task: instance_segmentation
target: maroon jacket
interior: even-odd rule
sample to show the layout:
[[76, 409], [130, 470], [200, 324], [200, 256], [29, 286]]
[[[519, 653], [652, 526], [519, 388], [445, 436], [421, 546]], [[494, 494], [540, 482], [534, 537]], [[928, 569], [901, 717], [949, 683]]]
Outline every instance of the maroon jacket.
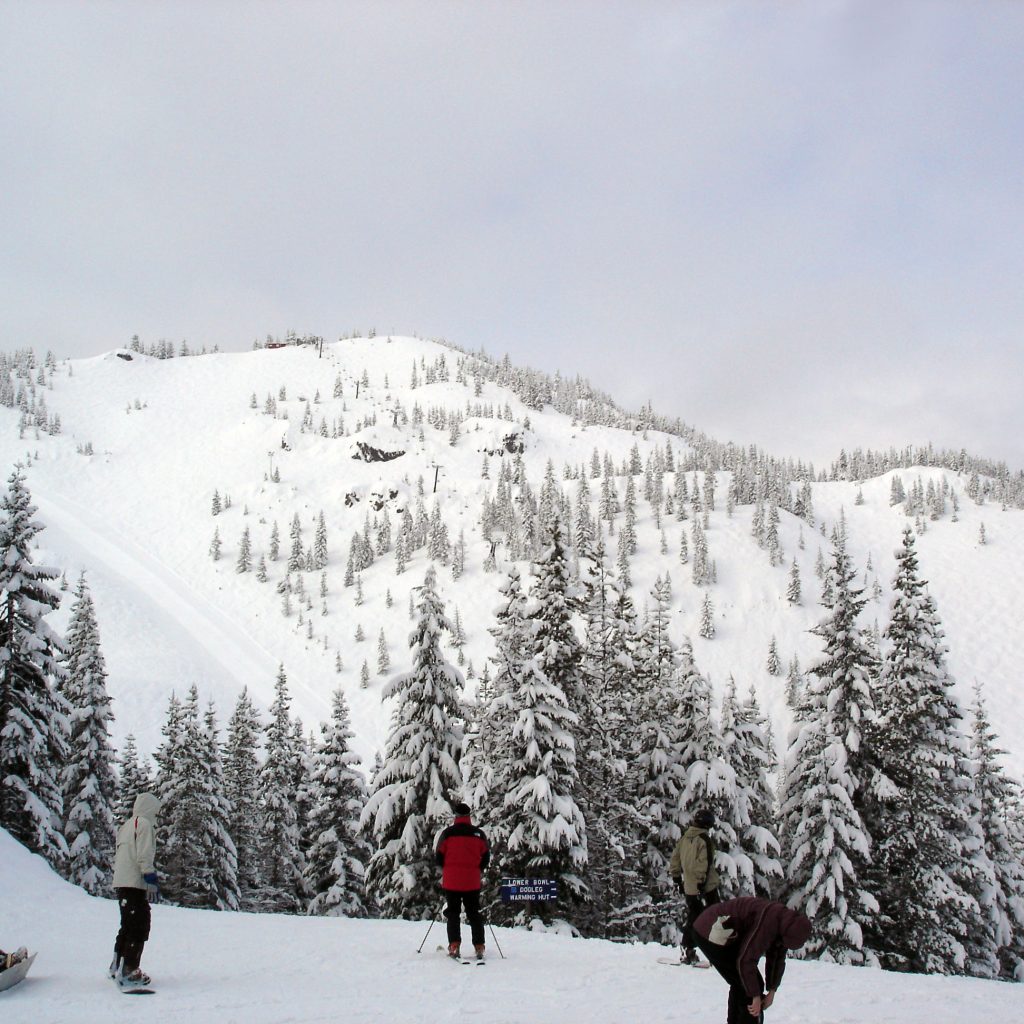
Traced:
[[[806, 916], [779, 903], [756, 897], [741, 897], [713, 905], [702, 912], [693, 925], [699, 936], [708, 942], [716, 921], [722, 920], [722, 927], [735, 932], [723, 945], [725, 950], [735, 950], [737, 970], [746, 995], [750, 998], [778, 988], [785, 969], [786, 950], [800, 948], [811, 935], [811, 923]], [[762, 956], [766, 957], [764, 982], [757, 968]]]
[[488, 841], [482, 830], [472, 824], [469, 815], [455, 817], [453, 825], [444, 830], [439, 839], [435, 857], [437, 864], [443, 868], [442, 889], [458, 892], [480, 891], [481, 887], [481, 871], [488, 865], [490, 853]]

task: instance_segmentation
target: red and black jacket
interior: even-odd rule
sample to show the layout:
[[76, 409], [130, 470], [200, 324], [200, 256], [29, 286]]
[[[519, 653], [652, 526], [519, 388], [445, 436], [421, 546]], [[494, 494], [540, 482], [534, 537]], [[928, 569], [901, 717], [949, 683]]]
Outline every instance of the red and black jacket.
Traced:
[[458, 892], [480, 891], [481, 887], [481, 872], [489, 863], [490, 851], [488, 841], [482, 830], [471, 823], [470, 815], [456, 817], [453, 825], [444, 830], [439, 839], [435, 855], [436, 863], [443, 868], [442, 889]]

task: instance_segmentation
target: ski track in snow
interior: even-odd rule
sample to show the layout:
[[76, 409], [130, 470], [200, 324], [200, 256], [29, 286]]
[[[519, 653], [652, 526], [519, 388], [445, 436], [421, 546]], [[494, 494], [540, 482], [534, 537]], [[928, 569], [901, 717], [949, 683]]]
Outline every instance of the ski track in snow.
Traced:
[[226, 616], [223, 611], [190, 586], [178, 573], [161, 563], [123, 534], [119, 536], [116, 544], [105, 536], [101, 525], [79, 504], [66, 497], [49, 492], [33, 494], [33, 499], [49, 529], [62, 532], [67, 540], [87, 549], [93, 563], [99, 562], [110, 573], [119, 577], [137, 602], [147, 604], [173, 621], [187, 636], [188, 641], [217, 663], [222, 673], [234, 677], [240, 686], [273, 673], [276, 669], [275, 659], [256, 639]]
[[[40, 517], [47, 527], [42, 539], [65, 556], [88, 565], [91, 589], [96, 593], [97, 577], [103, 578], [114, 599], [130, 618], [137, 632], [110, 645], [110, 621], [106, 631], [107, 645], [123, 656], [126, 638], [137, 653], [128, 654], [131, 662], [120, 671], [134, 681], [151, 669], [147, 654], [170, 659], [177, 676], [171, 684], [180, 699], [191, 684], [199, 683], [203, 691], [214, 696], [222, 712], [231, 707], [238, 692], [246, 685], [258, 705], [270, 705], [278, 663], [258, 639], [234, 621], [179, 574], [121, 532], [113, 539], [103, 520], [75, 501], [48, 488], [32, 493]], [[148, 686], [132, 686], [118, 696], [119, 707], [134, 721], [158, 722], [171, 689], [154, 691]], [[310, 703], [324, 706], [324, 718], [329, 713], [322, 695], [297, 678], [288, 682], [293, 692], [300, 691]]]

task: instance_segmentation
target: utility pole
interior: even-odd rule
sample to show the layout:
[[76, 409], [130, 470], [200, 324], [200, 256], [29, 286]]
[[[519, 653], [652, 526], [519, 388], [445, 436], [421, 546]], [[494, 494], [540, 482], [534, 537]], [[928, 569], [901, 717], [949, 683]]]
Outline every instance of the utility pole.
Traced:
[[432, 464], [435, 469], [435, 475], [432, 493], [436, 493], [439, 473], [443, 466], [439, 464], [436, 463]]

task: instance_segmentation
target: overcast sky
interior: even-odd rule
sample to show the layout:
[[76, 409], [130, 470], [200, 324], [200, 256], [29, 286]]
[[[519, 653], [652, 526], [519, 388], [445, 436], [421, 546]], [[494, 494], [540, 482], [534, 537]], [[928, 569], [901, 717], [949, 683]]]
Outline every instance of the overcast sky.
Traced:
[[131, 335], [240, 349], [289, 329], [335, 337], [358, 327], [442, 338], [553, 372], [580, 373], [629, 408], [647, 402], [716, 436], [822, 462], [846, 447], [932, 442], [1024, 464], [1024, 4], [1007, 2], [715, 3], [598, 2], [215, 2], [50, 3], [0, 0], [0, 349], [26, 345], [82, 356], [126, 344]]

